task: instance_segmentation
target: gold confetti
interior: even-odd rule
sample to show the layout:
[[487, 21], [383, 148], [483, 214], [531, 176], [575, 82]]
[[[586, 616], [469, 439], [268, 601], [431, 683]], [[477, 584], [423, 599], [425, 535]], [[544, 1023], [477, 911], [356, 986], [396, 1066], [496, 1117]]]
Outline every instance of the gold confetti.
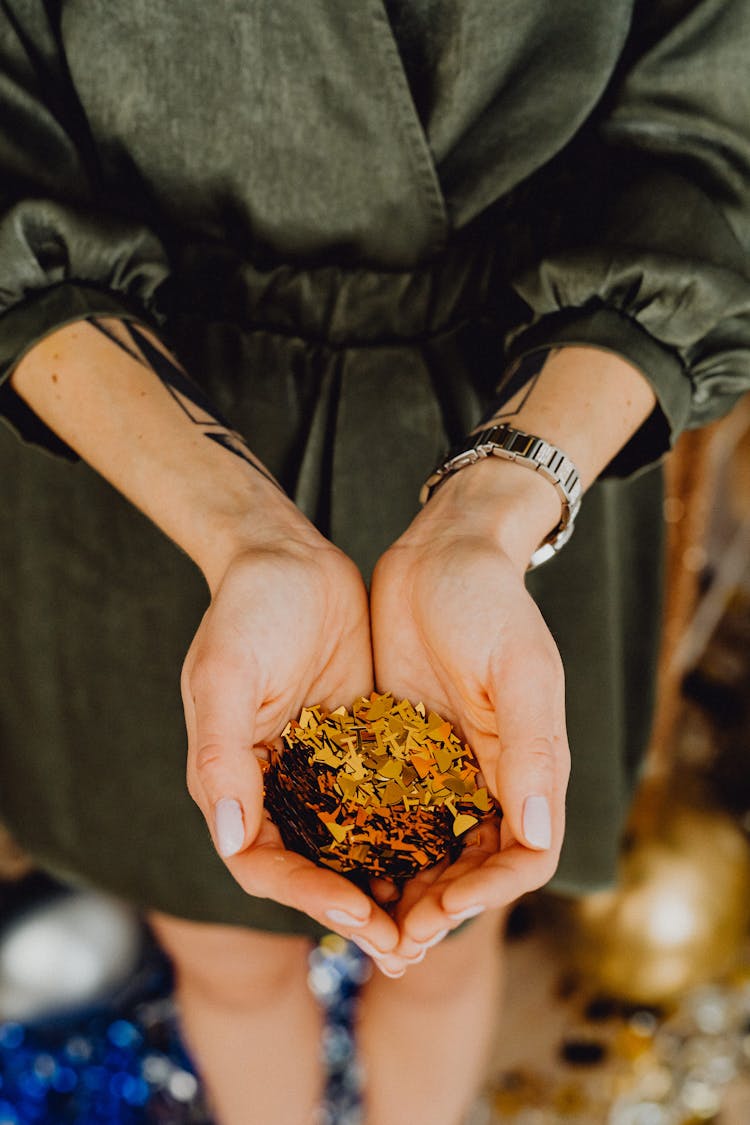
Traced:
[[485, 787], [482, 787], [473, 794], [471, 799], [476, 808], [484, 812], [490, 811], [492, 804], [492, 799], [488, 791]]
[[467, 814], [460, 814], [455, 817], [453, 824], [453, 831], [456, 836], [460, 836], [478, 823], [478, 818]]
[[340, 843], [345, 839], [347, 832], [345, 827], [334, 822], [328, 822], [327, 827], [336, 841]]
[[350, 709], [341, 706], [329, 712], [321, 706], [303, 708], [298, 720], [289, 721], [282, 734], [283, 749], [269, 745], [269, 762], [263, 762], [266, 804], [286, 846], [361, 883], [366, 890], [368, 879], [375, 874], [400, 882], [447, 856], [454, 859], [462, 845], [460, 838], [482, 818], [501, 814], [489, 790], [477, 786], [478, 770], [469, 746], [461, 741], [450, 723], [420, 703], [396, 702], [390, 692], [357, 698]]

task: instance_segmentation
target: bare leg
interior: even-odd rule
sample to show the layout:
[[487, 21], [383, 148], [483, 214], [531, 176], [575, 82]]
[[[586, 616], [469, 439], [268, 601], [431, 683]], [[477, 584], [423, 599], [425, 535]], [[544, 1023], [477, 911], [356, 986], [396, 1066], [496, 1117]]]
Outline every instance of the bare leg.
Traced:
[[500, 1009], [501, 964], [502, 960], [501, 932], [506, 912], [494, 911], [481, 916], [463, 932], [428, 951], [424, 962], [408, 968], [404, 977], [390, 981], [376, 970], [361, 995], [358, 1038], [366, 1079], [367, 1125], [394, 1125], [397, 1121], [416, 1125], [460, 1125], [481, 1085]]
[[307, 957], [311, 943], [305, 938], [270, 934], [236, 927], [200, 924], [155, 912], [148, 917], [158, 939], [175, 964], [176, 993], [185, 1040], [199, 1068], [219, 1125], [247, 1125], [251, 1120], [279, 1125], [309, 1125], [323, 1091], [323, 1070], [320, 1058], [322, 1014], [307, 984]]

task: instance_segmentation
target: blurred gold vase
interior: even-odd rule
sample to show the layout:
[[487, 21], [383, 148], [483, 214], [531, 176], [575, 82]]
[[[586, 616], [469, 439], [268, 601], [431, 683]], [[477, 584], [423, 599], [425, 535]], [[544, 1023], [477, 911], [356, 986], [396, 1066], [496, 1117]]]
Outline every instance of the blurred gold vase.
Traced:
[[635, 833], [622, 856], [617, 887], [581, 898], [567, 912], [571, 960], [588, 984], [608, 994], [634, 1003], [665, 1004], [695, 984], [721, 975], [736, 964], [747, 935], [750, 916], [750, 851], [745, 834], [729, 815], [719, 810], [676, 803], [666, 806], [647, 832]]

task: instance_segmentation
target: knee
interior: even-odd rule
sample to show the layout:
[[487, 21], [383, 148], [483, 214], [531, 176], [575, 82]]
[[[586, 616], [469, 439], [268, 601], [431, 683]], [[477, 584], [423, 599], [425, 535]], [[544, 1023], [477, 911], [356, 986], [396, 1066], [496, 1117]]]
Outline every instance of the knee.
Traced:
[[197, 923], [167, 915], [152, 913], [147, 919], [159, 943], [173, 963], [178, 991], [189, 991], [218, 1006], [229, 1007], [257, 1007], [277, 1002], [287, 990], [301, 987], [306, 981], [310, 939], [291, 935], [275, 934], [238, 927]]

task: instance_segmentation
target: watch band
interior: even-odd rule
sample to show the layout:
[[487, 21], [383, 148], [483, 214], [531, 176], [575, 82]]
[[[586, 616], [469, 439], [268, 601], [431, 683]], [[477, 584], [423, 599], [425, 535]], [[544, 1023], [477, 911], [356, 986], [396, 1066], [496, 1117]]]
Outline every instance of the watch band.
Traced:
[[511, 460], [538, 472], [553, 484], [561, 501], [562, 509], [560, 521], [531, 556], [528, 569], [532, 569], [554, 556], [571, 537], [581, 501], [581, 487], [578, 473], [573, 463], [561, 450], [544, 439], [513, 428], [506, 423], [490, 425], [472, 436], [462, 445], [453, 449], [443, 463], [435, 469], [420, 491], [420, 503], [425, 504], [443, 482], [456, 471], [490, 456]]

